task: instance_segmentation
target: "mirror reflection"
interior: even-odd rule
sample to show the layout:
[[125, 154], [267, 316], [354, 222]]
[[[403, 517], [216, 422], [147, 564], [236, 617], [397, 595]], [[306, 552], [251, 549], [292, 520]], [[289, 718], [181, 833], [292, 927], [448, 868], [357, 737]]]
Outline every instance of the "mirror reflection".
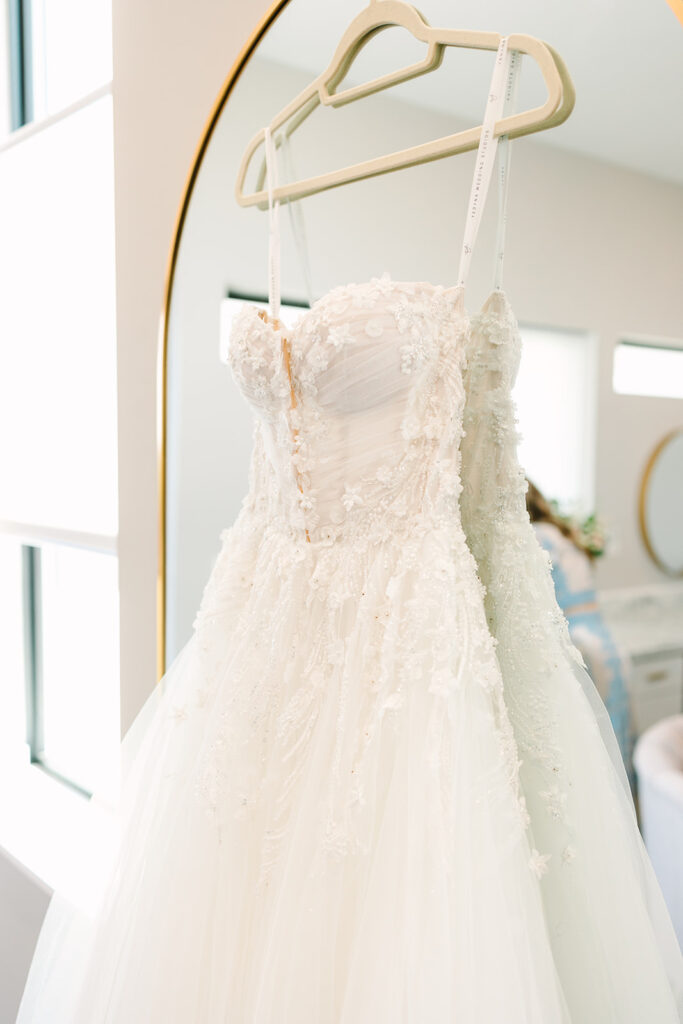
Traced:
[[656, 563], [672, 576], [683, 575], [683, 532], [680, 527], [683, 520], [683, 429], [666, 437], [656, 448], [649, 463], [643, 480], [641, 500], [642, 527], [648, 549]]
[[[680, 427], [683, 393], [670, 383], [653, 387], [662, 348], [671, 359], [683, 352], [676, 267], [683, 223], [683, 139], [668, 130], [682, 99], [670, 13], [664, 4], [644, 21], [634, 6], [595, 13], [594, 7], [555, 9], [533, 2], [460, 5], [457, 28], [528, 33], [551, 44], [567, 64], [576, 92], [576, 106], [564, 124], [513, 141], [509, 150], [505, 286], [519, 324], [521, 347], [513, 391], [520, 463], [533, 488], [526, 494], [535, 534], [552, 568], [552, 583], [582, 668], [595, 685], [590, 698], [613, 760], [636, 799], [641, 772], [641, 820], [669, 908], [681, 897], [668, 850], [657, 850], [657, 834], [680, 828], [683, 809], [675, 804], [663, 811], [650, 799], [657, 731], [683, 714], [683, 587], [670, 576], [681, 569], [681, 436], [679, 432], [651, 469], [644, 499], [645, 541], [633, 503], [646, 457], [661, 436]], [[362, 5], [346, 2], [324, 12], [309, 0], [290, 0], [258, 46], [225, 97], [189, 196], [166, 310], [164, 652], [168, 666], [189, 639], [207, 580], [248, 490], [253, 447], [268, 437], [228, 370], [236, 327], [246, 305], [259, 308], [268, 326], [269, 211], [238, 205], [234, 189], [247, 144], [328, 64], [341, 36]], [[474, 150], [307, 196], [280, 208], [281, 322], [296, 338], [309, 310], [325, 319], [325, 299], [333, 289], [342, 303], [353, 300], [343, 287], [381, 289], [406, 281], [448, 290], [455, 287], [478, 153]], [[465, 49], [448, 52], [438, 70], [334, 109], [318, 107], [277, 152], [281, 184], [320, 175], [482, 124], [493, 53]], [[374, 37], [359, 53], [342, 85], [354, 87], [423, 59], [425, 47], [399, 27]], [[476, 316], [491, 296], [500, 215], [496, 179], [483, 214], [467, 289], [467, 311]], [[542, 105], [547, 94], [538, 66], [526, 58], [521, 66], [515, 110]], [[265, 188], [263, 145], [249, 164], [245, 192]], [[453, 24], [449, 4], [435, 0], [423, 14], [433, 26]], [[353, 516], [357, 488], [347, 486], [342, 517]], [[533, 569], [519, 569], [528, 586]]]
[[[613, 532], [614, 554], [597, 567], [601, 588], [659, 582], [648, 562], [627, 497], [637, 465], [617, 467], [613, 451], [646, 451], [650, 446], [646, 399], [616, 400], [611, 383], [610, 353], [625, 328], [675, 337], [680, 325], [669, 275], [680, 207], [678, 170], [683, 164], [675, 133], [660, 132], [680, 93], [668, 9], [650, 13], [644, 27], [634, 12], [622, 12], [630, 43], [614, 42], [608, 24], [587, 39], [577, 27], [576, 11], [546, 11], [540, 3], [516, 4], [514, 10], [493, 3], [458, 9], [458, 27], [529, 32], [552, 43], [568, 64], [577, 92], [576, 108], [564, 125], [513, 143], [506, 279], [526, 341], [517, 389], [524, 468], [571, 514], [584, 517], [597, 510]], [[186, 640], [223, 528], [233, 520], [246, 487], [253, 420], [226, 370], [221, 371], [231, 315], [243, 300], [267, 302], [267, 213], [237, 205], [233, 190], [241, 157], [250, 138], [322, 69], [361, 4], [340, 4], [324, 13], [302, 0], [291, 0], [255, 50], [221, 110], [189, 198], [170, 294], [167, 325], [166, 662]], [[339, 283], [389, 272], [393, 279], [454, 283], [475, 153], [471, 152], [312, 196], [300, 203], [306, 247], [300, 250], [286, 206], [281, 216], [283, 316], [293, 313]], [[490, 53], [449, 51], [440, 70], [339, 109], [317, 109], [292, 137], [289, 169], [301, 179], [481, 123]], [[420, 45], [402, 28], [382, 32], [357, 56], [348, 82], [362, 82], [420, 58]], [[471, 306], [481, 305], [491, 279], [496, 196], [492, 197], [484, 216], [470, 281]], [[527, 61], [521, 75], [517, 107], [524, 110], [546, 98], [539, 70]], [[656, 43], [659, 59], [655, 78], [643, 59], [624, 61], [625, 46], [640, 47], [644, 30]], [[433, 3], [425, 15], [432, 24], [453, 24], [448, 4]], [[634, 122], [638, 124], [640, 144], [631, 143]]]

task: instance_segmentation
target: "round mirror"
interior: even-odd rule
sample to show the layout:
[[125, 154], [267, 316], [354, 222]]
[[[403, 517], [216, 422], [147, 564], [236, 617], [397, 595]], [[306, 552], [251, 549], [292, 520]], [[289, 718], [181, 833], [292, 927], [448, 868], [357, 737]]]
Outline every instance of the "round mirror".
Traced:
[[[253, 420], [222, 359], [221, 340], [240, 301], [267, 302], [268, 216], [256, 207], [241, 208], [234, 195], [238, 171], [248, 141], [327, 66], [346, 27], [366, 4], [359, 0], [322, 4], [312, 0], [276, 2], [243, 51], [210, 114], [181, 206], [171, 258], [163, 321], [161, 495], [162, 512], [159, 605], [159, 669], [161, 673], [187, 639], [224, 530], [233, 522], [246, 490]], [[584, 330], [624, 315], [623, 297], [641, 292], [642, 255], [648, 221], [625, 215], [650, 205], [632, 191], [644, 175], [672, 176], [683, 166], [680, 133], [670, 132], [683, 104], [678, 23], [665, 3], [646, 8], [610, 4], [597, 10], [591, 0], [553, 6], [538, 0], [466, 0], [455, 7], [447, 0], [423, 0], [419, 7], [429, 24], [507, 34], [523, 32], [548, 42], [564, 59], [576, 89], [576, 106], [566, 123], [512, 142], [505, 281], [520, 319]], [[455, 284], [476, 152], [472, 151], [309, 196], [299, 204], [304, 229], [293, 233], [286, 205], [281, 214], [283, 319], [336, 285], [389, 273], [394, 280]], [[448, 48], [442, 65], [430, 73], [338, 108], [318, 107], [293, 134], [284, 181], [312, 176], [481, 125], [495, 53]], [[354, 61], [344, 85], [357, 84], [424, 59], [424, 47], [404, 29], [388, 29], [371, 40]], [[468, 283], [469, 309], [477, 309], [492, 289], [497, 211], [495, 181], [485, 210]], [[539, 67], [524, 57], [515, 109], [525, 110], [542, 104], [548, 96]], [[661, 258], [664, 278], [669, 271], [667, 253], [646, 245], [649, 269]], [[605, 270], [619, 251], [616, 292], [606, 284]], [[245, 189], [253, 192], [262, 153], [258, 152]]]
[[640, 519], [642, 534], [649, 553], [658, 566], [669, 575], [683, 577], [683, 453], [683, 429], [668, 434], [657, 446], [651, 456], [643, 476], [640, 500]]

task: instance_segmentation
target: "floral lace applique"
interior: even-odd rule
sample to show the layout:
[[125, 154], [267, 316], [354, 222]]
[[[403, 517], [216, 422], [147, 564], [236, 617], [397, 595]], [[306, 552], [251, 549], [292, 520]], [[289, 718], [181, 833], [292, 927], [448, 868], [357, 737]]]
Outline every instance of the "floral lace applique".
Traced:
[[[482, 315], [474, 320], [470, 334], [466, 376], [467, 400], [464, 415], [463, 465], [461, 506], [464, 530], [486, 590], [485, 605], [489, 628], [498, 640], [497, 651], [505, 683], [505, 697], [523, 763], [528, 760], [543, 781], [535, 792], [549, 816], [561, 825], [568, 840], [574, 834], [569, 807], [570, 781], [564, 758], [552, 685], [557, 685], [555, 672], [569, 655], [567, 624], [556, 600], [547, 554], [536, 540], [526, 507], [527, 480], [517, 458], [518, 430], [512, 391], [520, 361], [521, 340], [516, 322], [503, 295], [493, 295]], [[546, 867], [535, 857], [534, 868]]]
[[[571, 827], [567, 777], [549, 680], [561, 659], [572, 655], [557, 607], [544, 553], [534, 538], [524, 506], [526, 482], [515, 452], [518, 439], [511, 391], [519, 363], [520, 338], [503, 296], [493, 296], [480, 315], [470, 318], [456, 305], [451, 289], [392, 281], [387, 276], [334, 289], [303, 313], [289, 331], [277, 330], [249, 311], [235, 318], [230, 360], [238, 385], [259, 411], [248, 494], [234, 529], [227, 535], [195, 622], [198, 648], [212, 680], [204, 699], [213, 737], [197, 774], [197, 791], [214, 817], [257, 812], [275, 779], [279, 789], [260, 873], [264, 885], [277, 865], [287, 832], [292, 795], [303, 778], [320, 715], [335, 716], [330, 772], [321, 801], [320, 843], [331, 857], [363, 850], [363, 811], [372, 788], [373, 761], [383, 729], [400, 730], [417, 691], [430, 702], [428, 760], [446, 809], [453, 786], [452, 702], [474, 691], [487, 709], [478, 724], [498, 747], [500, 784], [508, 787], [521, 829], [530, 827], [529, 795], [562, 830], [561, 863], [568, 864], [576, 854]], [[230, 683], [230, 699], [221, 709], [218, 682], [223, 668], [212, 660], [218, 633], [238, 637], [248, 615], [249, 635], [263, 636]], [[530, 844], [529, 867], [539, 877], [553, 867], [550, 855]], [[247, 770], [272, 758], [279, 767], [276, 776]], [[238, 585], [231, 564], [244, 557], [245, 573]], [[289, 376], [282, 356], [286, 337], [290, 355]], [[362, 680], [362, 704], [354, 688]]]
[[354, 342], [354, 335], [348, 323], [342, 323], [331, 326], [328, 335], [328, 342], [338, 351], [345, 345]]

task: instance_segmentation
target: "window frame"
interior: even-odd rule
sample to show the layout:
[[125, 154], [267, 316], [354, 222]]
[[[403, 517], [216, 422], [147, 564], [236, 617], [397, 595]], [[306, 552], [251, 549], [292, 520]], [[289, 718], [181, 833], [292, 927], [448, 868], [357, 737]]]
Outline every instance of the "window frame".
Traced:
[[640, 390], [624, 390], [616, 387], [617, 367], [621, 352], [625, 349], [652, 350], [659, 352], [675, 352], [679, 354], [680, 359], [683, 363], [683, 339], [667, 338], [660, 338], [652, 336], [640, 336], [633, 334], [622, 334], [615, 341], [611, 355], [611, 367], [610, 386], [613, 395], [620, 398], [649, 398], [679, 401], [683, 399], [683, 393], [676, 395]]
[[6, 540], [15, 540], [21, 555], [21, 620], [23, 632], [25, 729], [24, 739], [30, 764], [81, 795], [89, 798], [93, 793], [57, 769], [45, 754], [43, 671], [42, 548], [44, 544], [59, 547], [69, 547], [99, 555], [118, 558], [116, 538], [103, 535], [80, 534], [59, 528], [48, 529], [32, 528], [19, 523], [0, 521], [0, 536]]
[[32, 121], [34, 109], [32, 79], [31, 0], [8, 0], [9, 28], [10, 123], [10, 130], [15, 131]]

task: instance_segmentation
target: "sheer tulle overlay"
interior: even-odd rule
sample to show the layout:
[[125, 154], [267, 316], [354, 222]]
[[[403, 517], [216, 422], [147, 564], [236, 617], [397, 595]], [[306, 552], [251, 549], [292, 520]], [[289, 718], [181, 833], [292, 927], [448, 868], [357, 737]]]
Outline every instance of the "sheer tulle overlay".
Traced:
[[330, 291], [286, 333], [246, 305], [233, 324], [232, 371], [257, 414], [249, 492], [208, 580], [192, 634], [124, 741], [127, 770], [120, 813], [120, 843], [98, 900], [85, 912], [55, 896], [36, 953], [19, 1020], [55, 1024], [401, 1024], [671, 1024], [679, 1020], [683, 988], [680, 952], [638, 831], [630, 793], [611, 725], [555, 601], [548, 561], [526, 514], [511, 391], [519, 359], [519, 332], [506, 296], [494, 291], [479, 315], [465, 314], [462, 289], [392, 281], [387, 276]]

